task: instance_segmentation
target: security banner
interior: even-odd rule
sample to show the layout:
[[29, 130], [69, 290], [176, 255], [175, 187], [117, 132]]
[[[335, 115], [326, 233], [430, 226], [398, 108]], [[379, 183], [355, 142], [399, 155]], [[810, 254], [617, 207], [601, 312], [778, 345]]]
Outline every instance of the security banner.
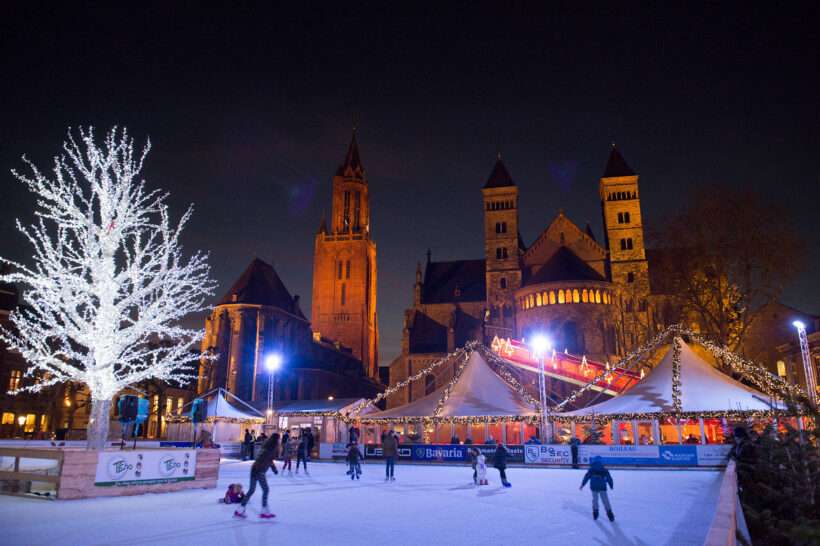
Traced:
[[95, 486], [123, 486], [160, 484], [191, 480], [195, 480], [196, 458], [196, 451], [192, 449], [185, 450], [177, 449], [173, 450], [159, 450], [100, 452], [96, 471]]
[[571, 464], [572, 462], [570, 446], [565, 444], [553, 445], [529, 444], [524, 446], [524, 461], [528, 464]]

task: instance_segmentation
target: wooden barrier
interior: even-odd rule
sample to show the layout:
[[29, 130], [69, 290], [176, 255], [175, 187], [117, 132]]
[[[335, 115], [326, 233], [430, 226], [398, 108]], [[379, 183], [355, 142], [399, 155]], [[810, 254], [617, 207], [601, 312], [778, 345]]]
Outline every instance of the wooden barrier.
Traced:
[[736, 545], [737, 521], [737, 483], [736, 464], [734, 460], [730, 460], [723, 474], [715, 515], [708, 531], [704, 546], [732, 546]]
[[[0, 481], [9, 482], [0, 493], [12, 495], [30, 495], [32, 488], [32, 482], [49, 483], [54, 485], [53, 491], [56, 491], [63, 460], [63, 454], [62, 450], [27, 448], [0, 448], [0, 457], [14, 459], [12, 470], [0, 470]], [[47, 468], [44, 473], [42, 470], [21, 468], [21, 459], [26, 459], [56, 461], [56, 471], [50, 472], [51, 468]]]

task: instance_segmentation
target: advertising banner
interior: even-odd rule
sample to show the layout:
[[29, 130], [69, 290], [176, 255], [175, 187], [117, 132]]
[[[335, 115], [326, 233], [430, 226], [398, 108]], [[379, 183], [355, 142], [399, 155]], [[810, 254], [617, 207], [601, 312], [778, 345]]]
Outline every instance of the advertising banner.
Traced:
[[602, 456], [603, 464], [622, 465], [657, 464], [659, 457], [659, 451], [657, 446], [639, 445], [640, 446], [628, 445], [581, 445], [579, 448], [579, 462], [587, 465], [593, 456]]
[[[484, 444], [442, 444], [438, 445], [422, 444], [401, 444], [398, 448], [398, 460], [406, 460], [436, 462], [469, 462], [468, 450], [472, 447], [477, 448], [487, 459], [489, 465], [492, 461], [492, 457], [496, 449], [496, 445]], [[524, 448], [520, 445], [506, 445], [509, 454], [507, 459], [508, 463], [519, 463], [524, 462]], [[366, 458], [383, 458], [381, 445], [375, 444], [367, 444], [364, 449]]]
[[697, 464], [700, 466], [725, 466], [727, 463], [728, 455], [732, 448], [732, 444], [712, 444], [710, 445], [699, 445], [695, 446], [697, 450]]
[[697, 445], [661, 445], [659, 449], [658, 465], [679, 466], [697, 466], [698, 462]]
[[158, 450], [107, 452], [103, 452], [99, 454], [95, 480], [95, 486], [120, 486], [162, 484], [195, 479], [196, 459], [196, 451], [191, 449], [187, 450]]
[[347, 454], [347, 446], [343, 443], [320, 443], [319, 450], [319, 456], [321, 459], [344, 458]]
[[570, 446], [565, 444], [551, 445], [528, 444], [524, 446], [524, 462], [528, 464], [570, 464], [572, 463]]

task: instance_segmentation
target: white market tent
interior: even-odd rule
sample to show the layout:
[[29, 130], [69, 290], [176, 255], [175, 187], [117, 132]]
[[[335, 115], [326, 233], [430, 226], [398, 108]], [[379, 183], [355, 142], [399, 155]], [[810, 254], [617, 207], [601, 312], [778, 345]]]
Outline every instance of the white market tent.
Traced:
[[403, 419], [409, 421], [426, 419], [484, 417], [535, 417], [538, 413], [535, 406], [490, 367], [478, 350], [471, 350], [463, 369], [450, 389], [449, 397], [445, 399], [437, 415], [435, 410], [447, 394], [447, 387], [442, 387], [430, 394], [408, 404], [387, 410], [362, 416], [360, 421], [376, 423], [383, 420]]
[[[245, 428], [251, 428], [264, 422], [265, 418], [263, 414], [225, 389], [217, 388], [199, 397], [207, 400], [206, 404], [207, 412], [206, 422], [201, 425], [202, 429], [210, 432], [214, 442], [240, 442]], [[192, 403], [187, 403], [177, 415], [176, 422], [169, 422], [167, 435], [169, 439], [190, 440], [191, 436], [190, 412]], [[234, 399], [236, 404], [229, 403], [227, 397]]]
[[[699, 413], [768, 411], [779, 406], [766, 395], [752, 388], [742, 384], [716, 369], [700, 357], [682, 339], [676, 338], [680, 348], [680, 372], [681, 394], [680, 414], [691, 415]], [[597, 404], [573, 411], [555, 414], [554, 418], [635, 414], [667, 414], [675, 411], [673, 400], [673, 350], [671, 346], [660, 363], [632, 388], [620, 395]]]

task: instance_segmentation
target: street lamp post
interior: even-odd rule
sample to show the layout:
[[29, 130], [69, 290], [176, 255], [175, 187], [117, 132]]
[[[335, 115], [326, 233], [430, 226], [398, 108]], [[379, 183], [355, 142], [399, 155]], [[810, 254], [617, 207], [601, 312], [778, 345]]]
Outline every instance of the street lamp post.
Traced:
[[275, 354], [268, 355], [265, 360], [265, 365], [269, 374], [267, 407], [266, 418], [266, 425], [271, 426], [273, 423], [273, 404], [274, 390], [275, 374], [281, 366], [282, 362], [282, 358], [280, 354], [274, 353]]
[[812, 366], [805, 324], [802, 321], [796, 320], [791, 324], [797, 329], [803, 364], [807, 392], [810, 402], [813, 407], [817, 407], [817, 394], [815, 373]]
[[545, 368], [544, 358], [551, 345], [548, 339], [544, 336], [538, 335], [533, 340], [532, 347], [538, 360], [538, 374], [539, 396], [540, 407], [542, 419], [541, 420], [541, 434], [542, 442], [547, 443], [547, 420], [548, 412], [546, 391]]

